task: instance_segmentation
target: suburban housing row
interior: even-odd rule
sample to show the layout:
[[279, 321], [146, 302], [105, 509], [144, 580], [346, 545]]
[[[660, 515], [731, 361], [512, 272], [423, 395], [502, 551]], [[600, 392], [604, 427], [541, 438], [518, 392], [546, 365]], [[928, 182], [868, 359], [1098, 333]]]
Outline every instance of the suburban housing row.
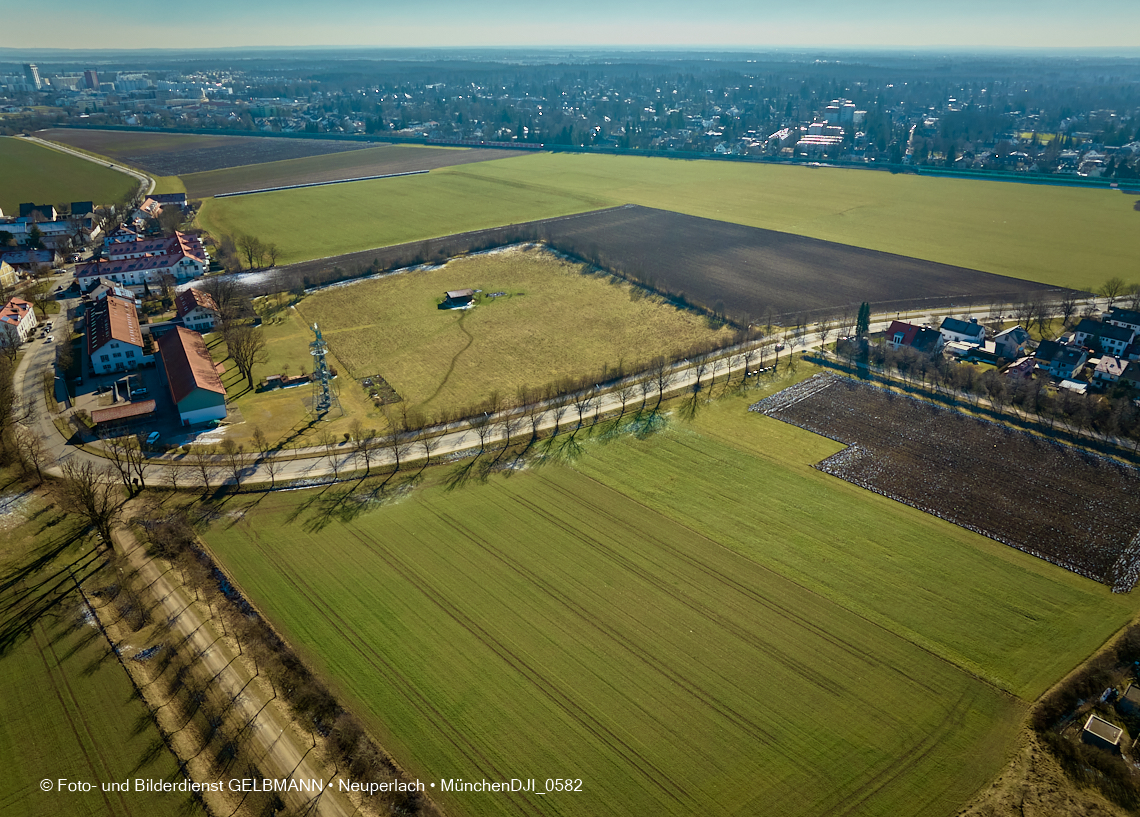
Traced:
[[1090, 382], [1107, 388], [1119, 382], [1136, 386], [1140, 383], [1140, 312], [1112, 306], [1099, 317], [1084, 317], [1072, 332], [1058, 340], [1042, 340], [1032, 355], [1023, 354], [1030, 335], [1022, 326], [1015, 326], [987, 338], [985, 328], [974, 319], [966, 321], [946, 317], [938, 330], [894, 320], [885, 333], [885, 342], [892, 349], [911, 348], [928, 356], [945, 352], [965, 361], [995, 363], [1009, 361], [1006, 373], [1012, 376], [1029, 376], [1037, 369], [1058, 380], [1060, 387], [1084, 392], [1090, 383], [1080, 379], [1086, 368], [1091, 367]]

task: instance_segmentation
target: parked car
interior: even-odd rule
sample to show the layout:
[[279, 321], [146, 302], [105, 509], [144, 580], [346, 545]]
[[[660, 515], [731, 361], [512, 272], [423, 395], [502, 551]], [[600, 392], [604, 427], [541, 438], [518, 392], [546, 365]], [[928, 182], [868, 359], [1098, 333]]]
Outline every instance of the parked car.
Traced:
[[131, 390], [130, 395], [132, 399], [141, 397], [145, 397], [148, 393], [148, 389], [144, 387], [142, 387]]
[[156, 431], [149, 433], [146, 439], [146, 445], [152, 445], [157, 442], [160, 436], [160, 433]]
[[45, 339], [45, 343], [52, 343], [54, 340], [54, 336], [50, 335], [48, 335]]

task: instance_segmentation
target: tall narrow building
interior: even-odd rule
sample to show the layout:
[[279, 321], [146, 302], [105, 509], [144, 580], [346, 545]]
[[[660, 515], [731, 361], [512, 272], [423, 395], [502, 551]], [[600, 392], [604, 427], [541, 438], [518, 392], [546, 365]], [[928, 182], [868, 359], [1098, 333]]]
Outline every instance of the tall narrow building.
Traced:
[[42, 87], [42, 83], [40, 77], [36, 64], [29, 63], [24, 65], [24, 72], [28, 83], [38, 90]]

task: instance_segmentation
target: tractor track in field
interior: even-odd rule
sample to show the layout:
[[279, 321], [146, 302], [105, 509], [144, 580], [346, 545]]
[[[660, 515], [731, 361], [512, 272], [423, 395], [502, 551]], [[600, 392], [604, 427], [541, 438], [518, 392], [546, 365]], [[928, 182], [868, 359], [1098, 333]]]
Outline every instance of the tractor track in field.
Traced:
[[[1021, 698], [965, 666], [958, 664], [929, 647], [918, 643], [893, 630], [864, 613], [846, 606], [820, 592], [799, 583], [756, 561], [749, 560], [752, 565], [793, 585], [803, 591], [839, 608], [892, 637], [906, 643], [938, 660], [967, 674], [1003, 695], [1022, 700]], [[695, 529], [670, 517], [666, 517], [720, 548], [735, 552]], [[921, 688], [934, 692], [930, 687], [894, 666], [887, 664], [892, 670], [911, 681]], [[623, 493], [622, 496], [654, 513], [661, 513], [651, 506], [636, 498]], [[599, 480], [585, 474], [581, 475], [608, 490], [615, 490]], [[794, 614], [790, 614], [798, 621], [805, 621], [809, 630], [813, 629], [812, 625]], [[856, 655], [864, 655], [861, 651], [855, 650], [854, 645], [848, 645]], [[756, 598], [766, 605], [770, 602], [756, 594]], [[755, 595], [754, 591], [745, 588], [750, 595]], [[825, 633], [824, 638], [830, 637]], [[786, 609], [775, 605], [779, 609]]]
[[431, 589], [430, 585], [394, 554], [368, 542], [353, 531], [355, 538], [375, 553], [438, 608], [526, 679], [551, 702], [602, 744], [607, 746], [641, 774], [645, 780], [679, 805], [686, 805], [683, 798], [692, 806], [693, 798], [685, 789], [676, 785], [666, 773], [596, 718], [578, 707], [575, 702], [528, 662], [493, 636], [440, 593]]
[[966, 688], [954, 704], [946, 709], [945, 715], [936, 727], [926, 729], [922, 738], [915, 747], [916, 751], [897, 754], [894, 762], [881, 769], [869, 780], [863, 781], [853, 801], [842, 811], [833, 813], [834, 817], [848, 817], [857, 813], [865, 802], [888, 786], [923, 760], [938, 746], [948, 724], [953, 720], [960, 720], [966, 706], [969, 689]]
[[[337, 633], [341, 635], [352, 648], [389, 683], [391, 688], [400, 690], [402, 695], [425, 720], [445, 727], [449, 732], [437, 732], [444, 738], [483, 774], [489, 774], [498, 779], [505, 779], [505, 775], [497, 769], [496, 765], [462, 734], [429, 699], [385, 658], [375, 650], [367, 646], [367, 640], [338, 614], [319, 601], [320, 595], [309, 583], [288, 573], [282, 572], [282, 576]], [[260, 538], [253, 531], [251, 540], [259, 552], [268, 560], [272, 559], [273, 554], [261, 544]], [[538, 814], [523, 807], [523, 814]], [[347, 531], [360, 542], [360, 537], [353, 531]], [[484, 767], [491, 772], [483, 772]]]
[[[58, 657], [50, 640], [44, 645], [36, 631], [36, 625], [32, 625], [32, 636], [38, 654], [44, 667], [48, 682], [72, 733], [76, 743], [92, 776], [98, 779], [110, 780], [111, 776], [106, 768], [100, 763], [97, 769], [87, 748], [87, 742], [84, 741], [56, 680], [55, 673], [47, 658], [49, 651], [58, 669], [60, 663]], [[59, 677], [66, 688], [68, 698], [74, 706], [82, 722], [83, 731], [91, 745], [97, 745], [82, 714], [83, 708], [79, 704], [66, 678], [65, 674], [61, 672]], [[115, 814], [116, 811], [106, 793], [100, 788], [100, 794], [109, 814]], [[120, 792], [118, 798], [122, 807], [121, 814], [132, 813]]]
[[427, 398], [421, 402], [421, 405], [425, 405], [435, 399], [443, 390], [453, 373], [459, 358], [470, 349], [474, 342], [474, 336], [468, 331], [464, 325], [464, 321], [469, 313], [464, 310], [464, 314], [459, 317], [457, 325], [460, 330], [467, 338], [467, 344], [455, 354], [451, 360], [448, 368], [441, 381], [434, 392]]
[[568, 595], [557, 590], [548, 582], [533, 572], [511, 562], [507, 556], [490, 544], [480, 539], [471, 531], [457, 522], [436, 512], [437, 518], [444, 524], [492, 557], [504, 567], [538, 588], [578, 618], [582, 624], [610, 640], [644, 665], [659, 674], [702, 704], [739, 728], [751, 738], [760, 742], [766, 740], [772, 744], [778, 743], [778, 736], [683, 676], [674, 672], [652, 654], [622, 634], [615, 628], [604, 626], [590, 615], [588, 610], [578, 604]]
[[[681, 593], [646, 569], [634, 563], [627, 557], [592, 538], [594, 548], [610, 561], [630, 571], [652, 586], [672, 597], [702, 617], [732, 633], [740, 640], [772, 658], [822, 691], [834, 696], [835, 691], [815, 678], [816, 673], [797, 659], [739, 626], [721, 614], [711, 610], [699, 601]], [[727, 588], [732, 589], [791, 622], [799, 624], [805, 630], [817, 636], [862, 662], [875, 666], [878, 662], [871, 661], [867, 655], [850, 644], [827, 633], [786, 608], [762, 596], [685, 555], [673, 546], [652, 536], [652, 532], [640, 531], [640, 535], [650, 537], [655, 544], [679, 557]], [[627, 525], [623, 520], [600, 508], [595, 508], [596, 513], [607, 518], [616, 527], [622, 528]], [[558, 523], [545, 509], [520, 499], [521, 504], [530, 508], [532, 512]], [[576, 501], [577, 497], [563, 487], [548, 483], [568, 500]], [[921, 687], [934, 691], [900, 671], [902, 675]]]

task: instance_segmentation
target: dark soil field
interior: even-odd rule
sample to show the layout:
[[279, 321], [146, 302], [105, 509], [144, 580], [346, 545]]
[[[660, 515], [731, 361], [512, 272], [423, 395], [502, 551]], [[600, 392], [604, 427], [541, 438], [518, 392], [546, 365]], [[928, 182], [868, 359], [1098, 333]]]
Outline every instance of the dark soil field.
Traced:
[[851, 446], [815, 465], [818, 469], [990, 537], [1122, 591], [1131, 590], [1140, 572], [1140, 471], [1023, 433], [834, 375], [818, 375], [751, 406], [755, 410]]
[[758, 322], [771, 310], [778, 323], [786, 324], [798, 314], [810, 319], [832, 315], [868, 300], [875, 311], [957, 307], [1014, 301], [1039, 295], [1058, 300], [1063, 291], [1044, 284], [783, 233], [630, 205], [472, 232], [294, 264], [275, 271], [271, 280], [260, 274], [247, 280], [254, 293], [287, 289], [304, 279], [309, 285], [407, 265], [441, 262], [456, 255], [514, 242], [543, 241], [552, 248], [632, 278], [660, 292], [683, 295], [687, 301], [711, 311], [721, 311], [733, 320]]
[[384, 143], [344, 142], [315, 139], [199, 135], [65, 129], [50, 129], [36, 134], [42, 138], [108, 157], [159, 176], [175, 176], [261, 163], [361, 150]]
[[1043, 284], [785, 233], [637, 206], [628, 206], [562, 220], [546, 229], [546, 238], [555, 248], [630, 276], [664, 292], [683, 294], [688, 300], [717, 311], [718, 302], [730, 318], [758, 320], [770, 309], [777, 315], [807, 314], [810, 318], [867, 300], [876, 311], [1011, 301], [1050, 290]]
[[228, 169], [182, 175], [190, 198], [204, 198], [220, 194], [291, 185], [334, 181], [439, 168], [522, 155], [517, 151], [475, 148], [471, 149], [447, 149], [402, 145], [381, 145], [343, 153], [277, 161]]

